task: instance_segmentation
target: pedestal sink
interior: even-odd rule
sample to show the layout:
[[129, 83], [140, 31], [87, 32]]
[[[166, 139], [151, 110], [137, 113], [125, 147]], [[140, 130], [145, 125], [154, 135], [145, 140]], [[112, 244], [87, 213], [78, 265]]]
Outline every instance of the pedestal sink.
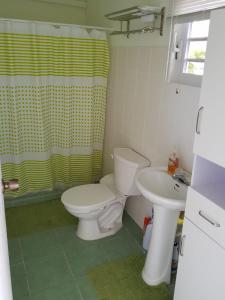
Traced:
[[138, 188], [144, 197], [150, 201], [153, 205], [154, 211], [154, 218], [152, 234], [150, 244], [142, 274], [143, 280], [149, 285], [157, 285], [163, 282], [170, 283], [171, 266], [173, 247], [179, 213], [184, 210], [186, 201], [187, 186], [177, 182], [166, 172], [166, 168], [162, 167], [158, 168], [153, 168], [149, 167], [141, 170], [136, 176], [135, 180]]

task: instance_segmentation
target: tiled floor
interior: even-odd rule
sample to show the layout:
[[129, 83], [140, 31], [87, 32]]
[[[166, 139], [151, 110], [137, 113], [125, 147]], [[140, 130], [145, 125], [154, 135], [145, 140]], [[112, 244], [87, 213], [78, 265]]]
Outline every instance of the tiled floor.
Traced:
[[[76, 237], [75, 232], [75, 219], [68, 214], [64, 209], [59, 200], [54, 200], [47, 202], [14, 208], [10, 208], [6, 210], [10, 257], [12, 281], [13, 287], [14, 300], [105, 300], [124, 299], [113, 296], [113, 289], [110, 297], [101, 298], [97, 292], [96, 288], [88, 275], [91, 270], [96, 270], [96, 267], [105, 265], [125, 259], [131, 256], [144, 256], [141, 246], [141, 231], [135, 223], [126, 215], [124, 217], [124, 226], [117, 235], [96, 241], [84, 241]], [[151, 297], [150, 300], [163, 300], [168, 298]], [[112, 280], [116, 280], [115, 275]], [[148, 298], [141, 298], [144, 300]]]
[[100, 299], [133, 300], [150, 300], [148, 299], [157, 300], [171, 300], [170, 293], [167, 284], [162, 284], [155, 287], [151, 287], [145, 284], [142, 279], [141, 275], [141, 271], [143, 267], [145, 259], [144, 255], [132, 255], [125, 258], [117, 260], [113, 260], [110, 262], [93, 268], [88, 271], [87, 274], [94, 286], [97, 291], [97, 293], [100, 297]]

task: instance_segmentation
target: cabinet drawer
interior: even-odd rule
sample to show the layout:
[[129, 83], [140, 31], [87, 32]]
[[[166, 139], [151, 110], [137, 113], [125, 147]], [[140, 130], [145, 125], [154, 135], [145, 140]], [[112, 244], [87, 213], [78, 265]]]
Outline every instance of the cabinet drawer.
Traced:
[[[200, 228], [204, 232], [213, 239], [221, 246], [225, 249], [225, 194], [218, 198], [218, 190], [216, 186], [206, 186], [205, 189], [211, 192], [208, 192], [217, 196], [213, 197], [217, 199], [216, 200], [212, 197], [208, 198], [205, 195], [194, 188], [189, 188], [187, 196], [187, 203], [185, 213], [185, 217]], [[224, 197], [224, 201], [220, 199]]]

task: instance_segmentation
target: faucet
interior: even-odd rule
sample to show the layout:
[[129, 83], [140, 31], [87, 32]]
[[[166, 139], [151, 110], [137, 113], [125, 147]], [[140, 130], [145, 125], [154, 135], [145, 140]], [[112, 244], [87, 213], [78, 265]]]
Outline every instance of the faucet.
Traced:
[[190, 186], [190, 179], [186, 178], [188, 177], [183, 170], [177, 170], [172, 176], [172, 178], [178, 182], [187, 185], [185, 186]]

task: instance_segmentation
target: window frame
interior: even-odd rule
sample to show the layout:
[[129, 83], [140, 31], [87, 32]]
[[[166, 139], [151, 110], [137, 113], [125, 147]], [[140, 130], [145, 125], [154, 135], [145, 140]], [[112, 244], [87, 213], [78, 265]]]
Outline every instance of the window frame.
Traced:
[[191, 59], [186, 58], [188, 50], [188, 45], [192, 41], [207, 41], [209, 37], [203, 37], [193, 38], [189, 37], [189, 33], [191, 25], [194, 21], [210, 20], [210, 12], [202, 14], [196, 14], [184, 16], [176, 17], [173, 19], [172, 26], [172, 32], [170, 49], [169, 54], [169, 74], [168, 72], [170, 82], [176, 82], [182, 84], [200, 87], [201, 85], [203, 75], [198, 75], [194, 74], [186, 73], [184, 71], [185, 62], [192, 61], [201, 62], [205, 63], [205, 59]]

